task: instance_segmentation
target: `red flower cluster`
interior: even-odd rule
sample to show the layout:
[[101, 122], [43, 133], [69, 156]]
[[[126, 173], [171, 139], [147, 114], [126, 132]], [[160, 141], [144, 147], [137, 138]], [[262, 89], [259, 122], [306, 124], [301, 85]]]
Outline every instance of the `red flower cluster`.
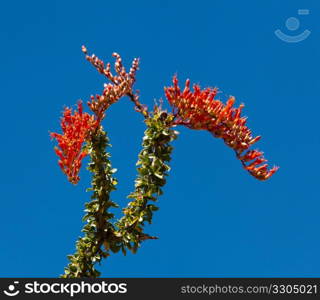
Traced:
[[96, 56], [94, 54], [90, 56], [87, 54], [87, 50], [85, 46], [82, 46], [82, 50], [85, 55], [87, 60], [98, 70], [98, 72], [106, 76], [106, 77], [112, 82], [104, 85], [104, 89], [102, 95], [91, 96], [91, 101], [88, 102], [88, 106], [96, 115], [99, 121], [105, 117], [104, 113], [109, 106], [114, 103], [118, 101], [122, 96], [127, 95], [135, 102], [138, 101], [138, 96], [133, 94], [133, 85], [135, 81], [135, 74], [138, 69], [139, 65], [139, 61], [136, 57], [133, 61], [129, 73], [126, 72], [126, 70], [122, 64], [122, 60], [119, 54], [113, 52], [113, 55], [116, 59], [115, 65], [114, 67], [117, 75], [113, 75], [111, 71], [111, 67], [110, 63], [106, 64]]
[[55, 151], [60, 159], [58, 162], [59, 166], [66, 175], [71, 183], [76, 184], [80, 179], [78, 175], [81, 167], [81, 163], [83, 159], [88, 153], [82, 149], [83, 144], [89, 136], [97, 127], [100, 123], [95, 118], [87, 113], [83, 113], [82, 102], [78, 101], [78, 111], [75, 111], [72, 115], [72, 109], [68, 108], [65, 108], [61, 122], [61, 127], [64, 134], [51, 133], [51, 138], [57, 139], [59, 148], [55, 146]]
[[242, 104], [237, 108], [233, 107], [235, 101], [235, 97], [230, 97], [225, 105], [219, 100], [214, 99], [217, 93], [217, 89], [213, 88], [208, 88], [201, 90], [199, 85], [194, 85], [193, 92], [190, 89], [190, 82], [188, 79], [182, 92], [178, 85], [178, 80], [175, 76], [173, 79], [173, 86], [165, 88], [165, 94], [169, 102], [175, 109], [175, 113], [176, 117], [175, 124], [179, 124], [184, 125], [192, 129], [201, 129], [206, 130], [213, 134], [215, 137], [222, 138], [227, 145], [235, 150], [237, 156], [242, 163], [245, 169], [249, 171], [251, 175], [260, 180], [265, 180], [271, 177], [277, 171], [278, 167], [274, 167], [269, 170], [267, 164], [261, 164], [267, 161], [263, 156], [263, 153], [257, 150], [250, 150], [244, 153], [252, 145], [259, 140], [262, 136], [253, 137], [250, 130], [246, 125], [246, 118], [241, 116], [241, 112], [244, 105]]

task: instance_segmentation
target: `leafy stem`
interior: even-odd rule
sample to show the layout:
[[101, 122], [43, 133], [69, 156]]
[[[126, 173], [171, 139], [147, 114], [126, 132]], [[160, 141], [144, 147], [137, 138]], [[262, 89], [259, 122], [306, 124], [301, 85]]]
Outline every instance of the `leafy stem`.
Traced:
[[[110, 155], [105, 150], [109, 142], [106, 132], [100, 127], [91, 137], [86, 147], [90, 155], [91, 160], [87, 169], [93, 174], [91, 186], [88, 190], [93, 192], [91, 197], [91, 201], [85, 204], [85, 215], [82, 220], [88, 223], [83, 227], [84, 237], [79, 238], [76, 244], [76, 253], [68, 256], [70, 262], [65, 269], [65, 274], [60, 277], [67, 278], [92, 277], [96, 279], [101, 273], [95, 269], [94, 265], [104, 257], [110, 256], [108, 251], [102, 251], [101, 246], [108, 240], [112, 240], [114, 229], [110, 220], [115, 216], [107, 210], [111, 207], [118, 207], [114, 202], [110, 200], [110, 193], [114, 190], [117, 182], [113, 175], [115, 171], [111, 166], [109, 159]], [[110, 248], [106, 246], [107, 250]]]

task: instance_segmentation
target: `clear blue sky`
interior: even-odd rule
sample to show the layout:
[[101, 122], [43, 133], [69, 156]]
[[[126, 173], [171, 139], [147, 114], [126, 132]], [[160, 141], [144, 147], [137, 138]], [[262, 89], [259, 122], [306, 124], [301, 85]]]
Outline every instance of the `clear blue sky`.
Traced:
[[[245, 102], [244, 112], [255, 135], [261, 134], [264, 138], [256, 144], [270, 162], [282, 168], [268, 182], [259, 182], [244, 171], [231, 150], [208, 133], [179, 128], [181, 134], [175, 142], [171, 173], [152, 225], [148, 227], [148, 233], [159, 236], [160, 240], [144, 242], [137, 255], [112, 255], [99, 267], [104, 277], [291, 277], [320, 276], [320, 242], [319, 151], [320, 143], [319, 124], [320, 44], [320, 1], [198, 1], [7, 1], [2, 3], [0, 12], [1, 56], [0, 78], [1, 86], [1, 163], [0, 184], [1, 214], [0, 223], [1, 233], [0, 260], [2, 277], [55, 277], [62, 273], [67, 261], [66, 255], [72, 253], [82, 225], [83, 208], [90, 195], [84, 191], [89, 186], [90, 176], [83, 167], [80, 182], [76, 187], [69, 184], [59, 168], [48, 131], [58, 131], [60, 115], [64, 105], [71, 106], [80, 98], [86, 101], [90, 95], [101, 92], [104, 79], [83, 59], [81, 44], [105, 60], [112, 61], [111, 52], [118, 51], [127, 66], [135, 56], [142, 59], [136, 87], [141, 90], [141, 101], [151, 106], [155, 98], [163, 97], [163, 86], [169, 85], [175, 72], [183, 82], [187, 77], [203, 86], [218, 86], [223, 100], [229, 95], [235, 95], [238, 104]], [[111, 108], [104, 123], [113, 144], [111, 151], [113, 166], [118, 169], [119, 189], [111, 197], [123, 206], [128, 202], [125, 197], [133, 188], [136, 161], [144, 128], [142, 117], [133, 111], [131, 103], [124, 99]], [[277, 38], [273, 31], [277, 29], [294, 36], [310, 29], [312, 35], [298, 43], [287, 43]], [[300, 20], [300, 28], [289, 31], [285, 22], [290, 16]], [[310, 9], [310, 15], [298, 15], [298, 9]]]

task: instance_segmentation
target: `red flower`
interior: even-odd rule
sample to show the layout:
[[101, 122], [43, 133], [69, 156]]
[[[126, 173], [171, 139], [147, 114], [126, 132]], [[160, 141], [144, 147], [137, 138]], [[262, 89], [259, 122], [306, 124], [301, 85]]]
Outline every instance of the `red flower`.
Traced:
[[99, 123], [95, 118], [87, 113], [83, 113], [82, 108], [82, 102], [78, 101], [78, 111], [75, 111], [72, 115], [72, 109], [68, 108], [65, 108], [61, 122], [61, 127], [64, 134], [50, 133], [51, 137], [57, 139], [59, 148], [55, 146], [55, 151], [60, 159], [58, 162], [59, 166], [66, 175], [71, 183], [76, 184], [80, 179], [78, 175], [81, 165], [82, 160], [88, 153], [82, 149], [83, 144], [87, 139], [92, 131], [96, 129]]
[[116, 60], [114, 67], [117, 75], [113, 75], [111, 71], [111, 67], [110, 63], [106, 64], [96, 56], [94, 54], [90, 56], [87, 53], [87, 48], [84, 46], [82, 46], [82, 50], [85, 55], [87, 60], [98, 70], [98, 72], [104, 75], [109, 79], [111, 83], [104, 84], [104, 89], [102, 95], [91, 96], [91, 101], [88, 102], [88, 105], [95, 114], [99, 121], [105, 117], [104, 113], [108, 107], [112, 104], [116, 102], [122, 97], [126, 95], [129, 96], [137, 105], [138, 99], [138, 95], [133, 93], [133, 87], [135, 80], [135, 74], [139, 67], [139, 60], [136, 58], [133, 60], [132, 65], [128, 74], [125, 68], [122, 64], [122, 60], [120, 55], [116, 53], [112, 53]]
[[215, 137], [222, 138], [227, 145], [235, 150], [237, 156], [241, 161], [245, 169], [249, 171], [251, 175], [260, 180], [266, 180], [276, 172], [279, 167], [273, 167], [270, 171], [267, 164], [259, 165], [267, 161], [263, 158], [263, 153], [257, 150], [250, 150], [244, 153], [248, 148], [259, 140], [262, 136], [253, 137], [250, 130], [246, 125], [246, 117], [241, 117], [241, 112], [244, 106], [242, 103], [237, 109], [233, 107], [235, 101], [235, 97], [230, 97], [225, 105], [219, 100], [214, 99], [217, 94], [217, 88], [208, 88], [201, 90], [199, 85], [193, 85], [194, 92], [190, 90], [190, 82], [188, 79], [182, 92], [178, 85], [178, 80], [175, 75], [173, 79], [173, 86], [165, 88], [165, 94], [168, 100], [175, 110], [176, 119], [174, 124], [179, 124], [184, 125], [192, 129], [201, 129], [206, 130], [213, 134]]

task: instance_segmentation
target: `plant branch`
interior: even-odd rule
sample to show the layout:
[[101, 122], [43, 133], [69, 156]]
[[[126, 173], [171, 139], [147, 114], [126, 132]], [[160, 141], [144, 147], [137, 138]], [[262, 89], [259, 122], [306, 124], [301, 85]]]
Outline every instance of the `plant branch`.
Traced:
[[163, 193], [161, 188], [165, 185], [166, 181], [165, 177], [170, 169], [167, 163], [171, 158], [172, 147], [169, 143], [177, 138], [177, 132], [169, 128], [174, 118], [173, 114], [168, 114], [156, 107], [153, 115], [146, 118], [145, 122], [147, 126], [142, 144], [143, 148], [139, 155], [138, 166], [138, 175], [135, 182], [135, 190], [127, 197], [133, 199], [123, 210], [124, 216], [115, 224], [118, 229], [116, 234], [121, 237], [122, 241], [121, 248], [125, 255], [127, 249], [135, 253], [140, 245], [140, 242], [147, 239], [156, 239], [156, 237], [151, 236], [143, 232], [143, 228], [146, 222], [151, 223], [154, 211], [158, 210], [158, 206], [149, 203], [157, 201], [157, 197]]
[[[115, 170], [111, 168], [111, 164], [109, 160], [110, 155], [105, 151], [109, 141], [105, 132], [100, 127], [91, 138], [87, 146], [91, 159], [88, 169], [93, 174], [92, 179], [92, 186], [89, 190], [93, 191], [90, 202], [85, 204], [86, 215], [83, 217], [83, 221], [87, 221], [87, 224], [83, 227], [84, 237], [79, 238], [76, 244], [76, 253], [68, 256], [70, 262], [65, 269], [65, 273], [61, 277], [66, 278], [99, 277], [100, 272], [95, 269], [94, 265], [104, 257], [110, 256], [108, 252], [113, 243], [113, 240], [119, 239], [113, 235], [114, 229], [110, 220], [115, 216], [107, 210], [111, 207], [117, 207], [116, 203], [110, 200], [110, 193], [114, 190], [117, 183], [116, 179], [112, 176]], [[105, 245], [106, 251], [101, 250], [101, 245]]]

